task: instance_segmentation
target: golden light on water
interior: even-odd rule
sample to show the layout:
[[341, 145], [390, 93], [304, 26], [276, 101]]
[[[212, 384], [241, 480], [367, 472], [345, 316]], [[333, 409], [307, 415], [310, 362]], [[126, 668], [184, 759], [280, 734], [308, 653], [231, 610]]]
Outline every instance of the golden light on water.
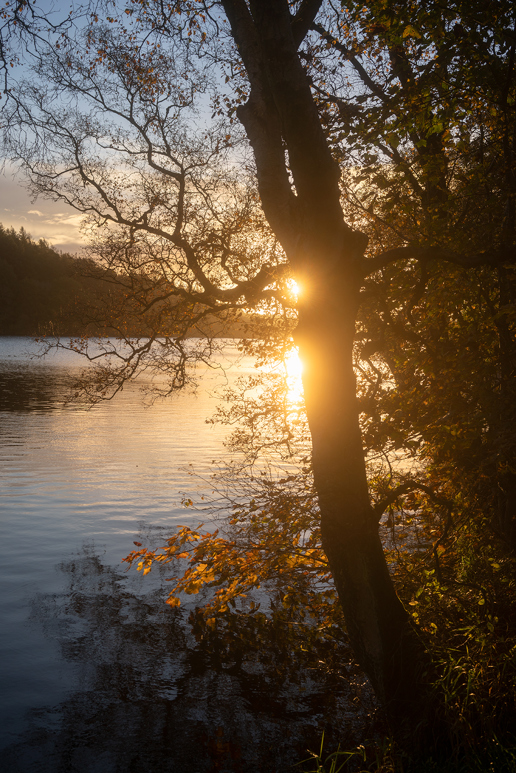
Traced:
[[303, 399], [303, 388], [302, 379], [303, 365], [299, 355], [297, 347], [293, 347], [286, 355], [284, 359], [284, 365], [286, 370], [288, 387], [288, 395], [291, 402], [296, 403]]

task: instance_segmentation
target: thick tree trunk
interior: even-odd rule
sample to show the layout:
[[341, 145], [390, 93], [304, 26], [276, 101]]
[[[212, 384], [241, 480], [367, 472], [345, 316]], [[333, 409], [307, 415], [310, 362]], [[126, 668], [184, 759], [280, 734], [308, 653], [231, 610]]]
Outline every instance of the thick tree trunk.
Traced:
[[301, 4], [306, 16], [292, 18], [287, 0], [221, 0], [251, 84], [250, 98], [238, 111], [255, 155], [259, 189], [265, 214], [285, 250], [302, 291], [296, 340], [305, 365], [304, 382], [307, 413], [313, 442], [313, 471], [320, 504], [323, 545], [330, 563], [354, 651], [392, 720], [410, 724], [422, 705], [420, 673], [425, 660], [424, 651], [397, 596], [389, 574], [369, 498], [356, 398], [352, 358], [355, 320], [358, 304], [366, 239], [343, 222], [339, 184], [340, 171], [328, 147], [306, 75], [297, 52], [302, 28], [308, 29], [306, 15], [315, 16], [319, 2]]
[[378, 520], [373, 511], [369, 498], [356, 395], [356, 387], [352, 361], [355, 320], [358, 303], [359, 285], [350, 271], [341, 271], [339, 276], [327, 277], [319, 283], [313, 271], [301, 309], [296, 339], [304, 365], [304, 384], [306, 407], [312, 438], [314, 478], [320, 505], [323, 546], [328, 557], [354, 651], [359, 662], [370, 678], [376, 693], [394, 724], [415, 719], [415, 707], [421, 704], [422, 692], [421, 672], [426, 659], [422, 646], [411, 625], [409, 616], [397, 596], [388, 570], [378, 531]]

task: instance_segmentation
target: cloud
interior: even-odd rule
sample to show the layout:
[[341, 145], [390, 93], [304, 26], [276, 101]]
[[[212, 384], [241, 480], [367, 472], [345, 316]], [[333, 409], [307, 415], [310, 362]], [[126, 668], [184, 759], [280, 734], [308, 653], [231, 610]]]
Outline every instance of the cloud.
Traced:
[[38, 208], [34, 207], [35, 201], [24, 187], [22, 179], [14, 173], [10, 176], [0, 174], [0, 200], [8, 201], [10, 206], [0, 209], [0, 221], [5, 228], [13, 227], [17, 232], [21, 227], [35, 240], [44, 239], [53, 246], [63, 251], [78, 252], [84, 247], [86, 243], [80, 229], [84, 218], [70, 207], [69, 211], [63, 203], [41, 198], [37, 199]]
[[47, 222], [53, 224], [68, 225], [71, 227], [80, 228], [83, 222], [83, 216], [79, 214], [75, 214], [57, 213], [56, 215], [47, 218]]

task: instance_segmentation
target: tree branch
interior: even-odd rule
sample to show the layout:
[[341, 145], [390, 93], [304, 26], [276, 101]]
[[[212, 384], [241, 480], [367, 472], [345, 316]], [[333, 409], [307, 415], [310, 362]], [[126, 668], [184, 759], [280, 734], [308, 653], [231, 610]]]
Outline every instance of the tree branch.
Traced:
[[348, 48], [338, 41], [319, 23], [313, 23], [310, 29], [316, 32], [348, 61], [351, 63], [365, 86], [367, 86], [373, 95], [377, 97], [385, 104], [389, 104], [390, 100], [388, 96], [383, 90], [369, 75], [366, 70], [353, 53]]
[[394, 248], [372, 258], [363, 259], [364, 278], [376, 272], [399, 260], [417, 260], [424, 264], [433, 260], [450, 262], [465, 268], [472, 268], [489, 265], [496, 267], [507, 260], [507, 251], [501, 249], [483, 252], [471, 255], [464, 255], [450, 251], [440, 247], [428, 247], [407, 246]]
[[298, 48], [308, 32], [312, 27], [316, 16], [322, 4], [322, 0], [302, 0], [300, 7], [291, 24], [294, 41]]
[[435, 492], [427, 485], [414, 481], [407, 481], [389, 492], [385, 497], [374, 505], [373, 510], [379, 521], [388, 506], [392, 504], [402, 495], [414, 490], [419, 490], [424, 491], [435, 503], [445, 507], [449, 512], [452, 508], [452, 503], [448, 500], [435, 494]]

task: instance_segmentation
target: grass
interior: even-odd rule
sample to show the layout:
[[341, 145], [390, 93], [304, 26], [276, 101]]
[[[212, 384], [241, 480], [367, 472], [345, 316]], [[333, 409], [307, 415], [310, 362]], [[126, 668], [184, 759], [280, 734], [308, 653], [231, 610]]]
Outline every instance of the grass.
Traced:
[[495, 737], [481, 750], [471, 751], [461, 758], [436, 759], [431, 755], [423, 753], [413, 758], [398, 747], [389, 737], [380, 742], [366, 743], [353, 750], [338, 750], [324, 755], [324, 734], [319, 752], [312, 753], [310, 757], [299, 764], [302, 773], [516, 773], [516, 736], [502, 742]]

